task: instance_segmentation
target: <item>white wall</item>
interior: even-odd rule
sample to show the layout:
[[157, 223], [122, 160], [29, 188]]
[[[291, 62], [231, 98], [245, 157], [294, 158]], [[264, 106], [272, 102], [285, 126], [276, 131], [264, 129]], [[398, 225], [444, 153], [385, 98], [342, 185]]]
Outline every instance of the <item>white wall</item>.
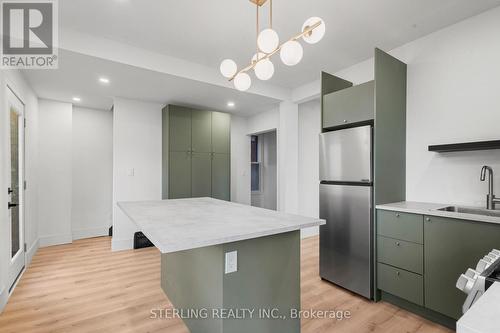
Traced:
[[112, 224], [112, 189], [113, 169], [112, 165], [113, 153], [113, 115], [111, 111], [74, 107], [73, 111], [72, 148], [72, 206], [71, 219], [73, 240], [84, 238], [108, 235], [108, 229]]
[[[298, 149], [298, 214], [304, 216], [319, 217], [319, 135], [321, 132], [321, 110], [320, 101], [317, 99], [299, 105], [298, 118], [298, 140], [299, 144]], [[313, 227], [302, 231], [303, 236], [311, 236], [319, 233], [319, 227]]]
[[280, 119], [279, 108], [277, 108], [248, 117], [231, 116], [231, 201], [249, 205], [251, 205], [250, 170], [250, 135], [262, 133], [277, 130], [280, 125]]
[[[258, 134], [275, 130], [277, 131], [278, 176], [278, 210], [290, 213], [297, 213], [298, 195], [297, 181], [298, 175], [297, 167], [298, 161], [298, 139], [297, 135], [298, 131], [298, 108], [297, 104], [289, 102], [281, 102], [278, 108], [252, 116], [247, 118], [247, 128], [246, 135]], [[236, 181], [241, 181], [248, 182], [248, 190], [250, 178], [240, 178]], [[250, 155], [248, 151], [246, 158], [248, 165], [250, 164]], [[249, 138], [246, 143], [249, 147]]]
[[[0, 70], [0, 175], [0, 188], [7, 189], [7, 167], [10, 159], [6, 155], [8, 140], [7, 136], [9, 125], [7, 108], [6, 93], [7, 86], [11, 87], [25, 105], [24, 110], [27, 121], [25, 132], [25, 176], [28, 186], [25, 192], [25, 205], [24, 209], [25, 217], [25, 241], [27, 245], [26, 265], [29, 265], [34, 254], [38, 248], [38, 139], [38, 99], [18, 70]], [[10, 259], [10, 254], [7, 228], [8, 224], [8, 211], [6, 205], [0, 205], [0, 313], [7, 301], [8, 291], [8, 267]], [[0, 193], [0, 202], [7, 202], [7, 192], [3, 190]]]
[[72, 104], [39, 99], [39, 131], [40, 136], [39, 143], [39, 154], [40, 158], [39, 169], [39, 216], [40, 246], [47, 246], [72, 242], [71, 218], [72, 202]]
[[280, 124], [280, 112], [279, 108], [275, 108], [265, 112], [259, 113], [255, 115], [248, 117], [247, 124], [246, 134], [259, 134], [265, 132], [271, 131], [279, 128]]
[[112, 246], [113, 250], [129, 249], [133, 247], [133, 235], [137, 230], [136, 226], [115, 204], [121, 201], [162, 200], [162, 118], [162, 105], [131, 100], [116, 98], [114, 102], [113, 121], [113, 235]]
[[285, 212], [294, 214], [298, 214], [298, 105], [294, 103], [285, 101], [280, 103], [279, 114], [278, 143], [278, 154], [279, 158], [278, 167], [278, 209]]
[[111, 222], [112, 200], [112, 112], [104, 110], [98, 110], [76, 107], [68, 103], [40, 99], [40, 165], [39, 172], [41, 176], [39, 191], [40, 231], [40, 246], [46, 246], [69, 243], [77, 239], [107, 235]]
[[[427, 151], [428, 145], [435, 144], [499, 139], [500, 135], [500, 84], [498, 78], [500, 71], [500, 43], [498, 43], [498, 33], [500, 29], [500, 8], [496, 8], [400, 47], [390, 53], [408, 64], [407, 131], [407, 200], [443, 203], [452, 203], [484, 207], [487, 185], [479, 181], [481, 165], [488, 164], [496, 170], [495, 183], [498, 187], [500, 179], [500, 154], [499, 150], [440, 154]], [[373, 58], [338, 73], [338, 75], [357, 84], [373, 79]]]
[[231, 201], [243, 204], [250, 205], [251, 201], [250, 194], [250, 138], [247, 134], [248, 118], [232, 115], [231, 116]]

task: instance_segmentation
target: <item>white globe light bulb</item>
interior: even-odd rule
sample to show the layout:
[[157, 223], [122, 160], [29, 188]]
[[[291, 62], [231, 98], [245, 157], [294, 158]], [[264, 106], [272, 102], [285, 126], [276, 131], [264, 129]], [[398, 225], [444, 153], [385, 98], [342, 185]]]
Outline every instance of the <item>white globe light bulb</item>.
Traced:
[[303, 31], [309, 27], [311, 27], [318, 22], [321, 22], [321, 24], [310, 32], [303, 36], [303, 40], [308, 43], [310, 44], [314, 44], [320, 41], [324, 36], [326, 31], [326, 27], [324, 22], [321, 18], [317, 17], [312, 17], [308, 19], [307, 19], [303, 25], [302, 30]]
[[227, 78], [231, 78], [232, 76], [236, 74], [237, 70], [237, 66], [235, 62], [233, 60], [229, 59], [226, 59], [221, 62], [220, 69], [222, 75]]
[[246, 73], [239, 73], [234, 79], [234, 85], [237, 90], [241, 91], [245, 91], [249, 89], [251, 85], [251, 80], [250, 76]]
[[296, 41], [289, 41], [284, 44], [283, 45], [280, 52], [280, 57], [284, 64], [289, 66], [293, 66], [299, 63], [301, 60], [303, 56], [303, 49], [301, 45], [301, 44]]
[[268, 59], [266, 59], [258, 62], [255, 67], [254, 70], [256, 77], [260, 79], [261, 80], [268, 80], [273, 76], [274, 72], [274, 66], [272, 62]]
[[279, 45], [279, 37], [277, 33], [272, 29], [266, 29], [261, 32], [260, 33], [257, 40], [258, 46], [261, 51], [268, 54], [276, 50]]

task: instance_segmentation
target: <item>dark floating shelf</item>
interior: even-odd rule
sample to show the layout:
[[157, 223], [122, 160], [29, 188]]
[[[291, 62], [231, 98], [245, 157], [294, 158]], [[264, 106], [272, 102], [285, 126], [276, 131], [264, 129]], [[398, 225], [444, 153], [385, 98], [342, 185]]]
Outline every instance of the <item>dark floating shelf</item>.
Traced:
[[458, 143], [452, 144], [434, 145], [430, 145], [428, 148], [429, 151], [442, 153], [445, 152], [457, 152], [466, 151], [487, 150], [500, 149], [500, 140], [495, 140], [491, 141], [482, 141], [478, 142]]

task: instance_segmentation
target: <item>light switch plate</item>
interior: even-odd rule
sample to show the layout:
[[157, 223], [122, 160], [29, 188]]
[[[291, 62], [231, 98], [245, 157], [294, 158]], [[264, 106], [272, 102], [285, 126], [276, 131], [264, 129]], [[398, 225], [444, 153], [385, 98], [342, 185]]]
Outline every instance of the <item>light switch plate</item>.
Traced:
[[237, 251], [231, 251], [233, 252], [229, 252], [225, 253], [225, 274], [234, 273], [232, 272], [237, 272]]

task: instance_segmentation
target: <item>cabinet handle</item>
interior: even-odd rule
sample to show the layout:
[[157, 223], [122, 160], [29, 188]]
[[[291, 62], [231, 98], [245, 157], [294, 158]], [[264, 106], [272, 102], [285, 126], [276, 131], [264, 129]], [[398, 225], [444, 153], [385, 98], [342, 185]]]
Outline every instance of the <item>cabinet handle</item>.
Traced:
[[402, 244], [399, 242], [394, 243], [398, 246], [400, 246]]
[[426, 219], [427, 222], [430, 222], [431, 220], [428, 216]]
[[400, 272], [398, 270], [396, 273], [397, 276], [400, 276]]
[[396, 217], [398, 217], [399, 219], [400, 215], [399, 212], [398, 214], [397, 212]]
[[347, 120], [343, 120], [344, 123], [347, 123]]

